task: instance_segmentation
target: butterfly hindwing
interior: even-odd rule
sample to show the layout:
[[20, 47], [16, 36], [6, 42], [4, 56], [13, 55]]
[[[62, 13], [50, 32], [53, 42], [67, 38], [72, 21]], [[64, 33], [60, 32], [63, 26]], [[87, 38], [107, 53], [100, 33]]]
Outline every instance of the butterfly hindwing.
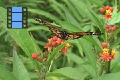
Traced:
[[102, 33], [90, 32], [75, 32], [71, 33], [67, 33], [69, 34], [65, 37], [68, 39], [77, 39], [86, 35], [100, 35]]
[[85, 35], [101, 35], [101, 33], [93, 32], [74, 32], [71, 34], [82, 35], [84, 36]]
[[66, 39], [76, 39], [82, 37], [82, 35], [78, 35], [70, 33], [68, 33], [68, 36], [67, 34]]

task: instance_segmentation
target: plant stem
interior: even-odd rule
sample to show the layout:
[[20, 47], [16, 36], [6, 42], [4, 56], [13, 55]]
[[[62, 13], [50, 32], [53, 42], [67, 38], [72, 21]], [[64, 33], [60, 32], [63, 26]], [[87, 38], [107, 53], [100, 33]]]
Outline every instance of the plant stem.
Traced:
[[109, 61], [108, 64], [108, 68], [107, 73], [111, 73], [110, 67], [111, 61]]
[[100, 77], [102, 75], [104, 68], [104, 64], [101, 64], [101, 66]]

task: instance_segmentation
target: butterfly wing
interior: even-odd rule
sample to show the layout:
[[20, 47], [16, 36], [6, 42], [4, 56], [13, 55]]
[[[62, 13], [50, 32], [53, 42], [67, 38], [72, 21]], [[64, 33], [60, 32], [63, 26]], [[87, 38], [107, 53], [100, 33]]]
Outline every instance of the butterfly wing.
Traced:
[[66, 39], [77, 39], [83, 36], [81, 35], [76, 34], [78, 33], [68, 33], [68, 36], [67, 34]]
[[93, 32], [74, 32], [71, 34], [82, 35], [101, 35], [101, 33]]
[[47, 22], [37, 18], [34, 18], [35, 20], [39, 22], [48, 27], [50, 31], [54, 33], [56, 36], [60, 37], [61, 35], [60, 36], [61, 32], [61, 31], [54, 26]]
[[103, 33], [91, 32], [74, 32], [72, 33], [68, 33], [68, 36], [67, 34], [66, 39], [77, 39], [86, 35], [101, 35]]

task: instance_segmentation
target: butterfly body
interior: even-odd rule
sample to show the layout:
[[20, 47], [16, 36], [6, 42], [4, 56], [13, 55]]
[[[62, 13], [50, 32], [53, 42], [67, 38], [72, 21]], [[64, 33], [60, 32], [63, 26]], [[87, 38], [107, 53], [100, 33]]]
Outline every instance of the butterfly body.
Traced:
[[[59, 38], [66, 40], [67, 40], [66, 36], [68, 36], [68, 35], [67, 31], [61, 31], [60, 35], [62, 36]], [[59, 37], [59, 36], [58, 35], [58, 37]]]
[[51, 31], [52, 32], [58, 37], [64, 40], [73, 39], [77, 39], [86, 35], [101, 35], [103, 33], [90, 32], [77, 32], [69, 33], [66, 31], [61, 31], [54, 26], [47, 22], [37, 18], [33, 18], [37, 21], [38, 21], [44, 25], [46, 25]]

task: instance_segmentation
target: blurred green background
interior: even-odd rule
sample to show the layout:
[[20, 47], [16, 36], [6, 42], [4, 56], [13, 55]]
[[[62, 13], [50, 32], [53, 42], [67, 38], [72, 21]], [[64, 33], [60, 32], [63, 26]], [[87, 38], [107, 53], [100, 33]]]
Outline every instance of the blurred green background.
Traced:
[[[6, 66], [12, 73], [13, 69], [13, 52], [14, 46], [16, 50], [18, 55], [28, 71], [32, 80], [38, 80], [38, 76], [34, 70], [34, 65], [31, 60], [30, 58], [30, 54], [32, 54], [33, 51], [34, 54], [34, 50], [29, 52], [31, 52], [32, 53], [28, 54], [27, 55], [27, 50], [25, 53], [25, 46], [23, 49], [22, 45], [22, 41], [21, 44], [18, 39], [17, 41], [16, 33], [11, 33], [15, 31], [13, 30], [8, 30], [6, 24], [6, 15], [5, 15], [7, 6], [8, 7], [18, 6], [28, 7], [29, 14], [28, 17], [28, 26], [29, 28], [27, 30], [34, 39], [33, 43], [34, 41], [39, 47], [40, 48], [36, 51], [40, 51], [41, 53], [45, 51], [44, 47], [47, 43], [48, 39], [55, 35], [54, 34], [50, 32], [48, 28], [34, 20], [32, 17], [36, 17], [51, 23], [61, 30], [65, 30], [69, 32], [78, 32], [85, 31], [100, 32], [104, 33], [105, 32], [104, 28], [105, 24], [104, 23], [105, 21], [99, 11], [100, 8], [105, 7], [104, 5], [111, 5], [115, 8], [116, 12], [120, 10], [120, 0], [0, 0], [0, 50], [0, 64]], [[74, 76], [76, 78], [69, 78], [69, 80], [88, 80], [97, 76], [98, 75], [94, 73], [97, 71], [91, 71], [94, 69], [89, 70], [86, 66], [84, 66], [85, 70], [82, 69], [80, 64], [89, 64], [91, 63], [92, 66], [96, 66], [96, 60], [95, 56], [99, 54], [102, 49], [100, 42], [105, 41], [107, 36], [104, 35], [100, 36], [86, 36], [80, 39], [76, 40], [69, 40], [68, 42], [72, 45], [68, 52], [71, 54], [67, 55], [63, 55], [56, 60], [52, 66], [51, 71], [51, 72], [58, 69], [65, 67], [70, 67], [64, 70], [68, 70], [68, 71], [73, 69], [74, 68], [79, 68], [81, 72], [79, 73], [75, 72], [78, 70], [72, 70], [75, 71], [73, 74], [79, 74]], [[117, 25], [120, 25], [118, 22], [120, 21], [119, 19], [112, 22], [109, 24], [113, 24], [117, 23]], [[50, 80], [68, 80], [66, 79], [57, 79], [53, 77], [52, 79], [47, 79]], [[21, 36], [23, 39], [25, 38], [29, 41], [29, 38], [25, 37], [22, 37], [22, 33]], [[34, 48], [34, 46], [29, 45], [31, 46], [27, 46], [27, 47]], [[118, 32], [119, 35], [119, 31], [120, 30], [116, 31], [116, 37]], [[90, 65], [87, 67], [91, 68]], [[74, 75], [69, 75], [69, 77], [72, 76]], [[67, 73], [73, 73], [71, 72], [73, 71], [69, 72]], [[83, 76], [82, 73], [85, 72]], [[118, 41], [118, 43], [116, 45], [120, 43]], [[95, 53], [93, 52], [96, 51]], [[86, 62], [83, 61], [88, 61]]]

